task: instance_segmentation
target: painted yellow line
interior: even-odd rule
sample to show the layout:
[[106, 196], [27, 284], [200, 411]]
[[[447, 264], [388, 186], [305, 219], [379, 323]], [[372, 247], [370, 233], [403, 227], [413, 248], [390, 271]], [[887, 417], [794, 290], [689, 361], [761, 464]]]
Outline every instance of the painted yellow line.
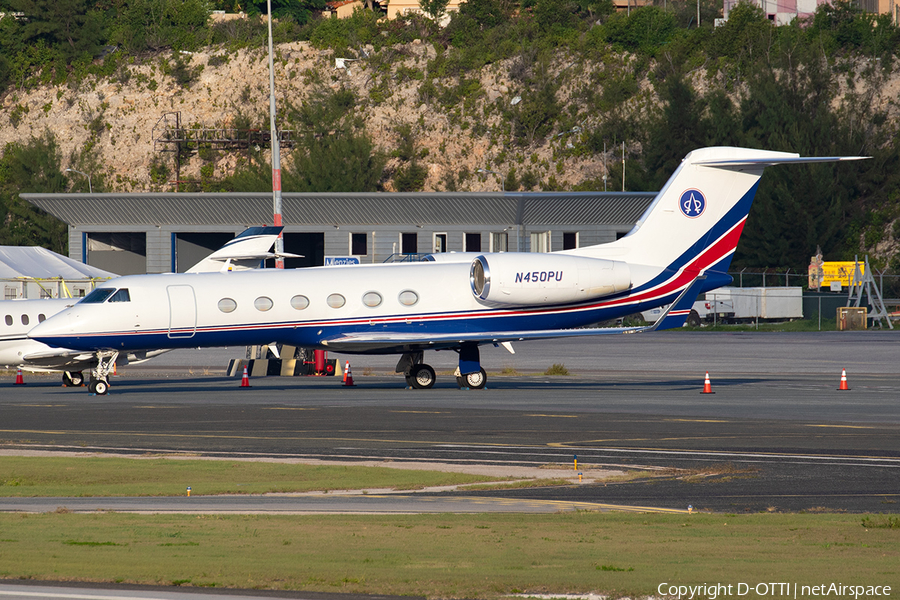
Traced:
[[311, 408], [289, 407], [264, 407], [263, 410], [274, 410], [297, 411], [313, 411], [320, 410], [317, 408]]
[[805, 427], [830, 428], [858, 429], [873, 429], [886, 428], [884, 427], [860, 426], [844, 425], [813, 424], [806, 424]]
[[532, 417], [537, 417], [558, 418], [578, 418], [578, 415], [568, 415], [546, 414], [527, 414], [523, 416]]
[[448, 412], [434, 411], [428, 411], [406, 410], [392, 410], [391, 413], [406, 414], [449, 414]]

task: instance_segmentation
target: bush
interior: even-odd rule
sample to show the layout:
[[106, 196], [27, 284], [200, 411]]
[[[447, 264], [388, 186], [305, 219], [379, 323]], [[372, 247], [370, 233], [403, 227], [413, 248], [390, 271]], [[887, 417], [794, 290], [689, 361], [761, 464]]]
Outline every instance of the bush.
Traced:
[[564, 365], [559, 363], [555, 363], [550, 367], [546, 370], [544, 374], [550, 376], [567, 376], [571, 374]]

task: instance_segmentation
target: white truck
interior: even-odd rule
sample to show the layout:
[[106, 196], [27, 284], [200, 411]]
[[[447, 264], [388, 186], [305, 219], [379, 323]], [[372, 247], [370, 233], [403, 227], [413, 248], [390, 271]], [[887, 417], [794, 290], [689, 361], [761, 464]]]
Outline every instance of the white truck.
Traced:
[[[750, 287], [744, 288], [724, 287], [706, 293], [704, 299], [698, 299], [694, 304], [687, 321], [688, 326], [699, 326], [703, 323], [730, 323], [749, 322], [757, 320], [783, 321], [803, 318], [802, 287]], [[667, 307], [663, 306], [641, 313], [645, 321], [654, 322]]]

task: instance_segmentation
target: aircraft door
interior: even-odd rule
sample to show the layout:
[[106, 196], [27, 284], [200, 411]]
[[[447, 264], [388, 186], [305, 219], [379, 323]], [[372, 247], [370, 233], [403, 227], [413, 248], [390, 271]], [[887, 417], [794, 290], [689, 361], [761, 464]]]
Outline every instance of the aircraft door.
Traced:
[[193, 288], [188, 285], [175, 285], [167, 287], [170, 316], [168, 338], [190, 338], [194, 336], [196, 331], [197, 316], [196, 301]]

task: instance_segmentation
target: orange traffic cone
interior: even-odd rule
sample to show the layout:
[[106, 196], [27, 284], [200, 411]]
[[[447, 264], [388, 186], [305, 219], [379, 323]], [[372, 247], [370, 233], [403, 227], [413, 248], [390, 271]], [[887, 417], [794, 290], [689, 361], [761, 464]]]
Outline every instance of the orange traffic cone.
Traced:
[[844, 390], [849, 391], [850, 389], [848, 385], [846, 374], [846, 370], [842, 368], [842, 372], [839, 389], [837, 390], [842, 391]]
[[711, 390], [711, 385], [708, 371], [707, 370], [705, 377], [705, 379], [702, 393], [705, 394], [712, 394], [716, 393]]
[[14, 385], [26, 385], [25, 381], [24, 383], [21, 367], [17, 371], [16, 379]]
[[242, 388], [247, 388], [251, 387], [249, 381], [247, 366], [245, 366], [244, 365], [242, 378], [240, 386]]
[[351, 387], [355, 386], [352, 375], [351, 371], [351, 367], [349, 361], [347, 361], [345, 370], [344, 375], [343, 386], [347, 387]]

